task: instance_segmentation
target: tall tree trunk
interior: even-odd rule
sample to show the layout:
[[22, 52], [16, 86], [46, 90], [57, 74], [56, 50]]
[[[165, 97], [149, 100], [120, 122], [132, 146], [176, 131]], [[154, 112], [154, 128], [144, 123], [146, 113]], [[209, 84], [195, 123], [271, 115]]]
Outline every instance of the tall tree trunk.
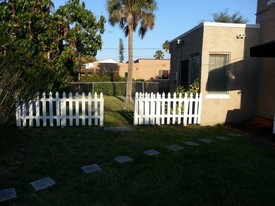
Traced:
[[125, 102], [126, 104], [131, 103], [133, 103], [132, 94], [132, 84], [133, 66], [133, 27], [131, 26], [129, 26], [128, 41], [128, 73], [127, 82], [126, 95]]

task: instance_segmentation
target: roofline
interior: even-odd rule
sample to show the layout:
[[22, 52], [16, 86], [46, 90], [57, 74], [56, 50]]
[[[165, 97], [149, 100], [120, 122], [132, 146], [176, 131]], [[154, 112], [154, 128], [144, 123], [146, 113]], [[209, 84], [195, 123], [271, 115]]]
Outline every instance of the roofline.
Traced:
[[202, 27], [206, 26], [219, 27], [227, 27], [244, 28], [260, 28], [260, 24], [248, 24], [232, 23], [228, 23], [212, 22], [204, 22], [194, 27], [181, 35], [177, 37], [172, 40], [171, 41], [171, 42], [176, 41], [189, 34], [196, 30], [197, 30]]
[[169, 58], [167, 59], [162, 59], [148, 58], [139, 58], [134, 61], [139, 60], [171, 60]]

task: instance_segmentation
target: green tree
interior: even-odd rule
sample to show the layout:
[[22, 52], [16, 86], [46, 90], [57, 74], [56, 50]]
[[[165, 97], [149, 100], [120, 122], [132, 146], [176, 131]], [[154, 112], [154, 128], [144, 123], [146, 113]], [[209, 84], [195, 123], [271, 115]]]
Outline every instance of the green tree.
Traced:
[[26, 1], [20, 0], [0, 0], [0, 89], [0, 123], [6, 122], [10, 115], [15, 110], [14, 101], [15, 95], [20, 99], [32, 98], [35, 93], [45, 91], [57, 91], [66, 86], [68, 82], [72, 80], [76, 73], [75, 59], [81, 54], [86, 55], [95, 55], [97, 50], [101, 48], [102, 43], [101, 39], [101, 35], [104, 31], [104, 27], [105, 19], [101, 16], [98, 22], [91, 12], [85, 9], [85, 5], [77, 0], [70, 0], [54, 12], [52, 9], [54, 5], [51, 0], [30, 0]]
[[240, 13], [239, 11], [234, 12], [232, 15], [228, 14], [228, 9], [226, 9], [221, 12], [214, 13], [213, 16], [212, 14], [213, 20], [214, 22], [229, 23], [242, 23], [244, 24], [248, 22], [248, 19], [244, 18]]
[[167, 39], [162, 45], [162, 50], [163, 48], [165, 52], [169, 52], [169, 45], [170, 43]]
[[124, 46], [123, 41], [120, 37], [119, 42], [119, 62], [122, 63], [123, 63], [124, 59]]
[[163, 59], [164, 57], [164, 52], [161, 50], [157, 50], [155, 53], [154, 58], [157, 59]]
[[138, 33], [143, 39], [148, 29], [152, 30], [154, 28], [155, 16], [153, 12], [157, 9], [157, 5], [155, 0], [136, 0], [132, 1], [128, 0], [107, 0], [107, 8], [109, 16], [109, 23], [114, 27], [117, 23], [123, 31], [127, 37], [128, 35], [128, 68], [127, 89], [126, 94], [125, 103], [133, 103], [132, 94], [132, 84], [133, 62], [133, 34], [136, 30], [137, 26], [140, 25]]

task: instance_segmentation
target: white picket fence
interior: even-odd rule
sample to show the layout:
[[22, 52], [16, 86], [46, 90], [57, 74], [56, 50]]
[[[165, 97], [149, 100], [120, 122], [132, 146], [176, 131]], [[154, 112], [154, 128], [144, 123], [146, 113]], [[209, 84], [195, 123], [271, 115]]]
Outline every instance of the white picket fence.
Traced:
[[58, 91], [55, 96], [50, 92], [49, 94], [43, 93], [41, 98], [38, 93], [36, 99], [25, 102], [18, 102], [16, 112], [16, 121], [18, 127], [31, 127], [35, 126], [37, 127], [44, 126], [42, 127], [51, 126], [62, 126], [60, 127], [69, 126], [93, 126], [103, 126], [104, 116], [104, 100], [102, 92], [98, 97], [96, 92], [93, 96], [89, 92], [87, 97], [83, 92], [80, 96], [77, 92], [74, 96], [71, 92], [68, 96], [64, 92], [60, 98]]
[[201, 105], [202, 99], [201, 94], [192, 94], [188, 96], [186, 93], [183, 97], [180, 93], [178, 97], [174, 92], [172, 98], [169, 92], [167, 97], [163, 94], [136, 93], [135, 96], [134, 124], [135, 125], [146, 125], [175, 124], [182, 124], [185, 126], [188, 124], [200, 124], [201, 120]]

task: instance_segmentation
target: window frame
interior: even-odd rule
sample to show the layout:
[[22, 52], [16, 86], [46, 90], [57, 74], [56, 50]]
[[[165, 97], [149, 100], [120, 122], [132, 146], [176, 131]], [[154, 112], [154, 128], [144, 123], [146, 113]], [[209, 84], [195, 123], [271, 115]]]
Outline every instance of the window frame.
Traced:
[[[228, 77], [228, 72], [230, 64], [231, 58], [231, 56], [229, 52], [211, 52], [210, 54], [209, 52], [208, 69], [208, 79], [206, 87], [207, 94], [212, 97], [218, 96], [222, 96], [227, 98], [228, 93], [229, 95], [228, 88], [228, 82], [229, 84]], [[222, 67], [225, 67], [225, 75], [224, 77], [226, 80], [225, 90], [218, 91], [210, 90], [209, 89], [209, 80], [212, 75], [213, 78], [213, 75], [218, 75], [216, 74], [210, 74], [210, 61], [211, 55], [222, 55], [227, 57], [227, 63]], [[217, 72], [219, 72], [218, 70]]]

